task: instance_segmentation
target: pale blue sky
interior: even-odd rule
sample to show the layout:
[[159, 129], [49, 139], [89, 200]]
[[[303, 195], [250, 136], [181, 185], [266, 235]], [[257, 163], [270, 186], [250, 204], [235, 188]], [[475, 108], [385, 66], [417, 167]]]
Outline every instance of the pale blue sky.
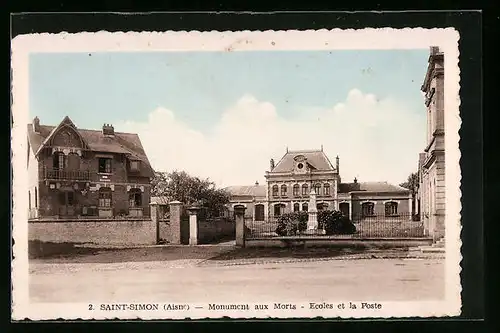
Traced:
[[244, 94], [249, 93], [259, 99], [273, 103], [282, 117], [293, 117], [305, 106], [330, 107], [343, 100], [350, 89], [357, 88], [366, 93], [374, 93], [378, 98], [393, 97], [416, 106], [415, 111], [425, 115], [422, 99], [419, 91], [427, 65], [428, 50], [364, 51], [307, 51], [249, 52], [95, 53], [35, 54], [30, 57], [30, 116], [38, 115], [44, 123], [57, 123], [67, 114], [81, 127], [98, 128], [106, 121], [112, 123], [122, 120], [144, 121], [151, 110], [159, 106], [164, 106], [177, 111], [176, 116], [200, 130], [205, 130], [212, 125], [226, 108]]
[[[377, 100], [392, 100], [402, 105], [401, 112], [408, 116], [421, 133], [421, 137], [412, 138], [415, 147], [425, 145], [425, 109], [420, 89], [427, 67], [428, 49], [415, 50], [308, 51], [203, 52], [105, 53], [31, 54], [30, 59], [30, 117], [38, 116], [42, 124], [58, 124], [66, 114], [81, 128], [100, 128], [103, 123], [122, 124], [126, 122], [137, 124], [148, 124], [148, 117], [156, 108], [164, 108], [172, 111], [185, 128], [207, 136], [211, 135], [227, 109], [232, 107], [243, 95], [252, 95], [257, 101], [272, 103], [280, 120], [289, 121], [302, 117], [307, 110], [330, 109], [339, 103], [345, 103], [349, 91], [356, 89], [365, 94], [374, 94]], [[160, 168], [181, 168], [185, 167], [162, 163], [157, 156], [151, 158]], [[417, 159], [418, 149], [414, 148], [408, 153], [408, 160]], [[154, 149], [145, 144], [147, 152]], [[131, 128], [118, 128], [114, 127], [119, 131]]]

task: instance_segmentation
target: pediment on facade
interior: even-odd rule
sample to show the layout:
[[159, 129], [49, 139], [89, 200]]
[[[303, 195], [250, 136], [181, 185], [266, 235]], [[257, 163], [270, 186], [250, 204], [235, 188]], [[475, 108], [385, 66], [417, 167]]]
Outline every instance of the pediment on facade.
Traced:
[[69, 117], [66, 116], [60, 124], [52, 130], [50, 134], [46, 138], [38, 149], [37, 154], [45, 147], [60, 147], [78, 149], [88, 149], [88, 145], [84, 138], [83, 138], [74, 124]]

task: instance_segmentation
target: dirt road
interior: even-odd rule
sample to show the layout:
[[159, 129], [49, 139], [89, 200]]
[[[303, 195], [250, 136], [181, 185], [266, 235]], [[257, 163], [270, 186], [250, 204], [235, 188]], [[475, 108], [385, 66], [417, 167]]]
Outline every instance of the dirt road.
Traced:
[[176, 302], [272, 301], [353, 300], [395, 301], [406, 300], [431, 300], [444, 298], [444, 259], [380, 259], [301, 261], [265, 263], [248, 265], [220, 266], [207, 263], [206, 259], [201, 257], [192, 259], [111, 263], [64, 263], [35, 261], [30, 264], [30, 298], [36, 302], [89, 302], [141, 301]]

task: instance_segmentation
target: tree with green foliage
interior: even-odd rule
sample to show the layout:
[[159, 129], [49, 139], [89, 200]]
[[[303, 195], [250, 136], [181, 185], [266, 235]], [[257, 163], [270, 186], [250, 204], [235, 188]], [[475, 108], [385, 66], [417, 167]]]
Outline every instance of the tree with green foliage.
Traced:
[[414, 172], [409, 175], [406, 181], [398, 185], [400, 186], [410, 190], [411, 194], [414, 196], [416, 193], [418, 189], [419, 185], [419, 176], [417, 172]]
[[222, 211], [225, 205], [229, 203], [230, 197], [230, 193], [223, 189], [217, 188], [214, 182], [207, 179], [203, 179], [190, 175], [184, 171], [174, 171], [169, 173], [163, 172], [155, 172], [152, 182], [151, 196], [164, 197], [169, 201], [179, 201], [188, 205], [198, 205], [207, 209], [207, 211], [214, 213]]

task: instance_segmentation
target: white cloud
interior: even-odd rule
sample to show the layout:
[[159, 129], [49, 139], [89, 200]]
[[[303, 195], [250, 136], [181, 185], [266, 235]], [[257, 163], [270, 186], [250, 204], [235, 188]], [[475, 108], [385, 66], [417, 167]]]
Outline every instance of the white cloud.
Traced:
[[243, 96], [231, 107], [224, 112], [214, 128], [204, 134], [191, 128], [176, 118], [173, 111], [163, 108], [159, 108], [150, 113], [147, 123], [127, 122], [116, 124], [117, 130], [138, 133], [154, 169], [163, 171], [182, 170], [203, 177], [208, 177], [222, 186], [252, 184], [257, 180], [262, 183], [271, 157], [278, 161], [285, 152], [287, 145], [291, 150], [306, 149], [319, 149], [322, 144], [333, 164], [336, 155], [340, 156], [340, 171], [343, 181], [350, 182], [355, 176], [361, 181], [388, 181], [392, 183], [399, 183], [405, 180], [408, 174], [416, 169], [418, 154], [423, 148], [425, 135], [425, 114], [418, 115], [403, 104], [390, 99], [378, 100], [376, 96], [352, 89], [344, 101], [330, 108], [313, 108], [307, 109], [294, 119], [280, 117], [272, 103], [260, 101], [250, 95]]

